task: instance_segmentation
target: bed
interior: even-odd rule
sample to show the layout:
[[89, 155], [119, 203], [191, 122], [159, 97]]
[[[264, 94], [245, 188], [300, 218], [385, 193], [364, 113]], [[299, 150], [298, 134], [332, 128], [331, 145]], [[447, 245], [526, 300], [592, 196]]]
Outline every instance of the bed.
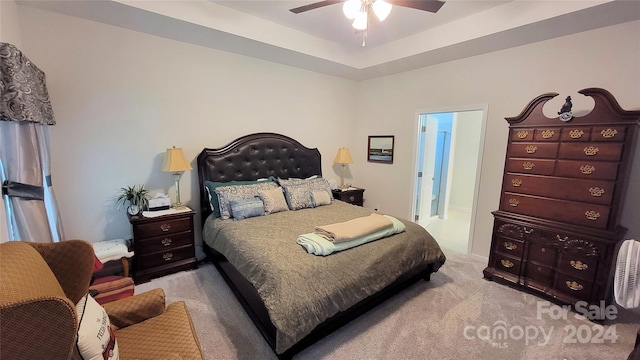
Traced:
[[445, 257], [435, 240], [421, 226], [399, 218], [406, 230], [398, 234], [326, 256], [310, 254], [295, 241], [300, 234], [314, 230], [314, 226], [359, 218], [372, 214], [368, 209], [333, 200], [330, 204], [246, 218], [239, 221], [212, 216], [211, 193], [215, 192], [208, 182], [242, 184], [259, 179], [306, 179], [321, 175], [321, 156], [318, 150], [305, 147], [291, 137], [273, 133], [257, 133], [241, 137], [220, 148], [204, 148], [197, 158], [203, 231], [203, 248], [269, 345], [280, 359], [288, 359], [305, 348], [421, 278], [426, 280], [444, 264]]

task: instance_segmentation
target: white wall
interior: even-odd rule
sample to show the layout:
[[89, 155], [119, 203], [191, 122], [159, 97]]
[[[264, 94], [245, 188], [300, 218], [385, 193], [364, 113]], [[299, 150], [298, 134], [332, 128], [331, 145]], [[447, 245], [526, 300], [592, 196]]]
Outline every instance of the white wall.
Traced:
[[456, 113], [454, 149], [453, 163], [449, 165], [452, 170], [449, 204], [450, 209], [462, 211], [471, 212], [473, 205], [476, 172], [478, 164], [478, 152], [482, 127], [482, 121], [483, 115], [482, 111], [465, 111]]
[[195, 157], [205, 147], [221, 147], [237, 137], [259, 131], [278, 132], [292, 137], [309, 147], [318, 147], [323, 156], [324, 177], [340, 179], [332, 161], [338, 148], [346, 144], [355, 120], [355, 82], [153, 36], [99, 23], [49, 12], [26, 6], [20, 6], [24, 51], [47, 75], [47, 84], [57, 121], [52, 131], [52, 177], [67, 238], [82, 238], [93, 242], [130, 236], [131, 230], [124, 211], [115, 209], [113, 199], [120, 187], [142, 183], [153, 189], [164, 189], [175, 199], [172, 174], [159, 171], [165, 149], [173, 145], [183, 148], [188, 159], [192, 161], [193, 170], [184, 174], [181, 183], [181, 200], [197, 210], [199, 202]]
[[[381, 211], [404, 217], [410, 217], [412, 202], [417, 112], [426, 110], [445, 108], [463, 108], [471, 105], [488, 104], [488, 113], [476, 223], [473, 238], [473, 254], [487, 257], [489, 252], [493, 219], [490, 212], [498, 208], [507, 140], [508, 125], [504, 118], [517, 115], [536, 96], [549, 92], [556, 92], [561, 94], [547, 103], [545, 110], [550, 118], [560, 109], [566, 95], [571, 95], [574, 100], [574, 115], [592, 106], [592, 101], [576, 92], [584, 88], [599, 87], [609, 90], [625, 110], [640, 110], [640, 21], [623, 24], [424, 68], [391, 76], [358, 82], [358, 120], [351, 147], [355, 158], [352, 167], [357, 174], [355, 185], [366, 188], [366, 204], [381, 204]], [[627, 200], [623, 211], [622, 224], [630, 228], [628, 237], [640, 238], [640, 225], [637, 219], [640, 209], [640, 145], [636, 150], [635, 164], [632, 170]], [[365, 155], [367, 135], [390, 134], [395, 135], [394, 165], [367, 163]]]
[[10, 43], [20, 48], [22, 44], [22, 38], [19, 24], [18, 7], [17, 3], [12, 0], [0, 0], [0, 42]]

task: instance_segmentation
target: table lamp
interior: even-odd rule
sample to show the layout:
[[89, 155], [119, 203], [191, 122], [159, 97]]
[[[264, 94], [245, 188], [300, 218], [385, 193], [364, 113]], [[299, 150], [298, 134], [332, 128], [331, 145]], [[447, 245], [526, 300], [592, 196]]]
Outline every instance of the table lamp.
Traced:
[[172, 172], [174, 176], [175, 181], [176, 193], [176, 202], [171, 206], [174, 208], [179, 208], [183, 206], [180, 200], [180, 190], [179, 186], [180, 178], [183, 172], [187, 170], [191, 170], [192, 168], [185, 156], [181, 148], [177, 148], [174, 146], [171, 148], [167, 148], [166, 151], [162, 171], [168, 172]]
[[344, 185], [344, 172], [346, 164], [348, 164], [353, 163], [352, 158], [350, 154], [349, 149], [344, 147], [338, 148], [338, 152], [333, 162], [336, 164], [341, 164], [342, 169], [341, 178], [341, 182], [340, 189], [344, 189], [348, 187]]

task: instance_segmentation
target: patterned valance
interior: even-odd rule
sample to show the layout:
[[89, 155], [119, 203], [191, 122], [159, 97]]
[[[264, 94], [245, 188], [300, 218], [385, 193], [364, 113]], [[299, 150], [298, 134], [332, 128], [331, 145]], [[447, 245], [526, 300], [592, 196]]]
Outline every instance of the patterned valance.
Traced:
[[45, 74], [18, 49], [13, 45], [6, 43], [0, 43], [0, 121], [26, 121], [52, 125], [56, 124], [45, 81]]

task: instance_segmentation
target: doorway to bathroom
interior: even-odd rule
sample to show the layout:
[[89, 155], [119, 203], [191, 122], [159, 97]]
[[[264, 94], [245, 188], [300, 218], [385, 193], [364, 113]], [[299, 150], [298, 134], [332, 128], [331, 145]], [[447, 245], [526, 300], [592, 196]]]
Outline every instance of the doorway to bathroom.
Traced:
[[483, 133], [484, 129], [486, 109], [472, 109], [456, 111], [419, 113], [416, 162], [417, 174], [415, 193], [415, 205], [414, 220], [429, 231], [442, 247], [466, 254], [470, 253], [472, 240], [471, 236], [475, 214], [475, 206], [479, 181]]

